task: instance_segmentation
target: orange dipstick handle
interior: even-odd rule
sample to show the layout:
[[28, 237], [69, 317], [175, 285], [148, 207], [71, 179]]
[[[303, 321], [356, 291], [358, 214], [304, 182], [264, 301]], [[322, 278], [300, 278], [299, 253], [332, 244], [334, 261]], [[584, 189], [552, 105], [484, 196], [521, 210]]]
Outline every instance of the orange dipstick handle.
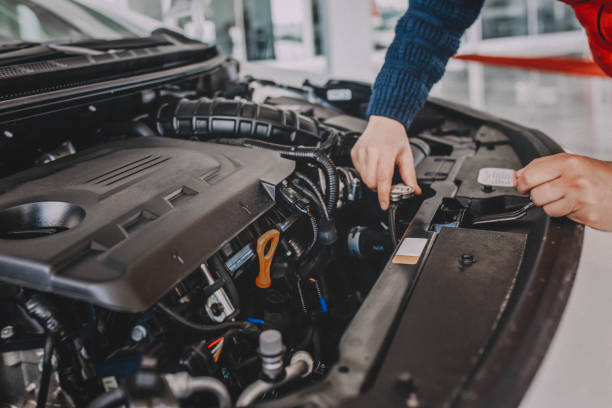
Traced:
[[[260, 236], [257, 241], [257, 246], [256, 250], [259, 258], [259, 273], [255, 282], [256, 286], [260, 288], [268, 288], [271, 286], [270, 269], [275, 252], [279, 242], [280, 232], [275, 229], [271, 229]], [[265, 254], [264, 252], [269, 242], [269, 248]]]

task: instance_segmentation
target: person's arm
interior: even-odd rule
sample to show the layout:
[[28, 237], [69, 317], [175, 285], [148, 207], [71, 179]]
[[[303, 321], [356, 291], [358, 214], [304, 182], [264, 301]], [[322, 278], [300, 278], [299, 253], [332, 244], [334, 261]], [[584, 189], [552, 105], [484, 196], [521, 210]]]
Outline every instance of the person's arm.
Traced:
[[[520, 193], [530, 193], [532, 201], [537, 205], [542, 207], [549, 216], [556, 217], [566, 216], [575, 221], [601, 230], [612, 231], [612, 163], [581, 156], [564, 153], [533, 160], [530, 164], [516, 173], [516, 187]], [[577, 17], [586, 30], [594, 59], [607, 74], [612, 76], [612, 5], [606, 5], [604, 1], [576, 0], [561, 0], [572, 6]]]
[[521, 193], [530, 193], [532, 201], [537, 205], [542, 207], [547, 214], [552, 217], [559, 217], [566, 216], [575, 221], [601, 230], [612, 231], [612, 162], [608, 162], [566, 153], [543, 157], [533, 160], [528, 166], [516, 172], [516, 188]]
[[465, 30], [473, 23], [479, 14], [484, 0], [411, 0], [408, 12], [398, 21], [395, 38], [387, 52], [385, 62], [373, 86], [373, 92], [367, 112], [369, 121], [366, 130], [356, 144], [351, 153], [354, 165], [359, 172], [365, 184], [370, 188], [377, 191], [382, 210], [388, 208], [391, 183], [395, 165], [399, 166], [403, 182], [414, 187], [417, 194], [421, 193], [416, 178], [411, 151], [406, 131], [417, 113], [423, 106], [433, 85], [442, 77], [448, 60], [456, 53]]

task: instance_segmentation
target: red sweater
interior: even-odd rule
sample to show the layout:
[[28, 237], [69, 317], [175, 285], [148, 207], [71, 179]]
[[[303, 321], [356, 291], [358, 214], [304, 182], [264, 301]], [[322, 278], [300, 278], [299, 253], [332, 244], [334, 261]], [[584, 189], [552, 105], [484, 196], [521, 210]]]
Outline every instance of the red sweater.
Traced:
[[608, 0], [560, 0], [572, 6], [578, 19], [585, 29], [587, 33], [591, 50], [595, 61], [608, 75], [612, 76], [612, 2]]

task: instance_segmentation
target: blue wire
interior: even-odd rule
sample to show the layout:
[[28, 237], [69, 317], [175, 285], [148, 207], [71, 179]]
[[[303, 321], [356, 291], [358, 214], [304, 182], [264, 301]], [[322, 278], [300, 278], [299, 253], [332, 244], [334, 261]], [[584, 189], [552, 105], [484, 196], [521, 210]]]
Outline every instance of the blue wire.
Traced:
[[260, 325], [264, 325], [264, 320], [256, 318], [247, 318], [246, 320], [251, 323]]
[[328, 307], [325, 299], [322, 295], [319, 299], [320, 304], [322, 312], [324, 313], [328, 313]]

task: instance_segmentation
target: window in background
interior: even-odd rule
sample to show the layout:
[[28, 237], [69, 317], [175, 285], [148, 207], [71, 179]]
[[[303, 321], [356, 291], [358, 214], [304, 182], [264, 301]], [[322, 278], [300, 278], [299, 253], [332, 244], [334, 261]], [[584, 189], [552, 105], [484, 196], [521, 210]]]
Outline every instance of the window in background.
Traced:
[[244, 26], [247, 56], [247, 60], [263, 60], [276, 58], [272, 17], [271, 0], [243, 0], [244, 18]]
[[[303, 0], [271, 0], [271, 6], [272, 18], [274, 29], [274, 42], [277, 60], [286, 60], [296, 58], [302, 58], [314, 55], [314, 46], [312, 32], [312, 22], [311, 11], [306, 9]], [[307, 25], [310, 26], [308, 31]]]
[[558, 1], [548, 0], [537, 0], [537, 15], [538, 33], [550, 33], [576, 30], [580, 29], [580, 25], [574, 14], [572, 9], [568, 6]]
[[91, 8], [71, 0], [55, 0], [51, 3], [47, 0], [0, 0], [0, 43], [8, 43], [25, 41], [30, 42], [70, 42], [87, 40], [92, 38], [113, 39], [138, 36], [134, 31]]
[[215, 26], [207, 39], [209, 43], [216, 44], [227, 56], [239, 56], [234, 53], [235, 43], [240, 39], [233, 39], [236, 35], [235, 31], [237, 27], [236, 23], [235, 6], [233, 1], [223, 0], [211, 0], [208, 6], [205, 10], [205, 20]]
[[372, 2], [372, 12], [373, 20], [372, 24], [373, 30], [373, 41], [375, 50], [380, 50], [388, 48], [393, 40], [395, 32], [395, 27], [398, 21], [408, 9], [409, 0], [376, 0]]
[[528, 7], [527, 0], [487, 0], [482, 11], [482, 39], [500, 38], [505, 37], [522, 36], [528, 34]]

